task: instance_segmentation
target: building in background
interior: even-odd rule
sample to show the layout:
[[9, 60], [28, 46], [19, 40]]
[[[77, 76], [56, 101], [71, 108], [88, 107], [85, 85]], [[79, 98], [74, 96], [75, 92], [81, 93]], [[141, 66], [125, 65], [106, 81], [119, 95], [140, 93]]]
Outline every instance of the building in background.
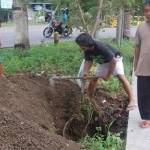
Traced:
[[43, 21], [47, 21], [47, 22], [51, 19], [52, 13], [54, 9], [54, 5], [51, 3], [36, 2], [32, 2], [28, 4], [28, 19], [31, 20], [35, 21], [36, 20]]
[[13, 0], [0, 0], [0, 23], [5, 22], [6, 22], [12, 19], [12, 8]]
[[0, 0], [0, 5], [2, 9], [12, 9], [13, 0]]
[[[51, 14], [54, 9], [54, 5], [51, 3], [35, 2], [29, 2], [28, 5], [28, 20], [31, 21], [35, 22], [38, 21], [48, 21], [50, 20]], [[12, 6], [13, 4], [13, 0], [0, 0], [0, 22], [5, 22], [12, 21], [13, 19], [13, 11]]]

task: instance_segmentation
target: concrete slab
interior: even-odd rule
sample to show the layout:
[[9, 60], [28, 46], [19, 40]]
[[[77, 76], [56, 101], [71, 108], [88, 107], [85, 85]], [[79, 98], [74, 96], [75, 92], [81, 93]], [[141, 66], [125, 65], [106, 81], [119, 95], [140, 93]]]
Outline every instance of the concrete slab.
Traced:
[[[141, 120], [138, 108], [134, 109], [136, 110], [130, 111], [129, 116], [128, 124], [127, 135], [126, 150], [150, 150], [150, 128], [142, 129], [139, 127], [139, 123]], [[137, 84], [136, 79], [137, 78], [133, 77], [133, 88], [135, 96], [136, 96], [136, 86]]]

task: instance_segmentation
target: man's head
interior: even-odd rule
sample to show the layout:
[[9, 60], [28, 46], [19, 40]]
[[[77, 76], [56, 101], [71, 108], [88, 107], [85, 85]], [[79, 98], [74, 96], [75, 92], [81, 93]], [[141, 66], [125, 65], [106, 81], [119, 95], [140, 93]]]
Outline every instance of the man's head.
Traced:
[[144, 14], [147, 22], [150, 22], [150, 0], [145, 0], [144, 7]]
[[90, 50], [88, 49], [92, 50], [94, 48], [95, 42], [91, 36], [87, 33], [83, 33], [81, 34], [77, 37], [75, 41], [76, 41], [76, 42], [80, 47], [83, 51]]

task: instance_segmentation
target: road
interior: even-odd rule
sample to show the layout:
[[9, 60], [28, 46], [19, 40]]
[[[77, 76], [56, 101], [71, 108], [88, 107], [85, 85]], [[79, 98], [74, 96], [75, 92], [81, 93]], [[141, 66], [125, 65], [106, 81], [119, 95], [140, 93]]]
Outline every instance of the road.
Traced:
[[[31, 25], [33, 26], [29, 26], [29, 36], [31, 45], [34, 45], [42, 43], [40, 42], [42, 41], [47, 42], [51, 41], [52, 43], [53, 39], [54, 38], [44, 39], [43, 34], [43, 30], [45, 26], [43, 25]], [[1, 47], [13, 47], [15, 40], [15, 27], [1, 27], [0, 29], [0, 33]], [[98, 33], [97, 31], [97, 35], [96, 37], [100, 39], [101, 38], [115, 38], [116, 33], [116, 29], [114, 28], [104, 28], [106, 29], [101, 29]], [[63, 40], [74, 40], [76, 36], [80, 34], [80, 32], [79, 31], [74, 29], [73, 33], [70, 38], [64, 39], [60, 39]], [[131, 31], [131, 36], [133, 37], [135, 33], [136, 29], [134, 26]]]

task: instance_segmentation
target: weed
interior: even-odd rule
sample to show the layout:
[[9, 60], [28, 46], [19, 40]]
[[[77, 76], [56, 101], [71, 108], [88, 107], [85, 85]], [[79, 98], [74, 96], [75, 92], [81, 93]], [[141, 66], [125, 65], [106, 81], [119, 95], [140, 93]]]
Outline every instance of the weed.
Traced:
[[81, 144], [85, 146], [84, 147], [88, 150], [123, 150], [123, 147], [122, 146], [124, 142], [123, 141], [122, 139], [121, 141], [120, 134], [113, 134], [109, 132], [109, 133], [106, 139], [101, 135], [97, 134], [96, 134], [92, 137], [88, 136], [88, 135], [83, 139], [81, 140]]

